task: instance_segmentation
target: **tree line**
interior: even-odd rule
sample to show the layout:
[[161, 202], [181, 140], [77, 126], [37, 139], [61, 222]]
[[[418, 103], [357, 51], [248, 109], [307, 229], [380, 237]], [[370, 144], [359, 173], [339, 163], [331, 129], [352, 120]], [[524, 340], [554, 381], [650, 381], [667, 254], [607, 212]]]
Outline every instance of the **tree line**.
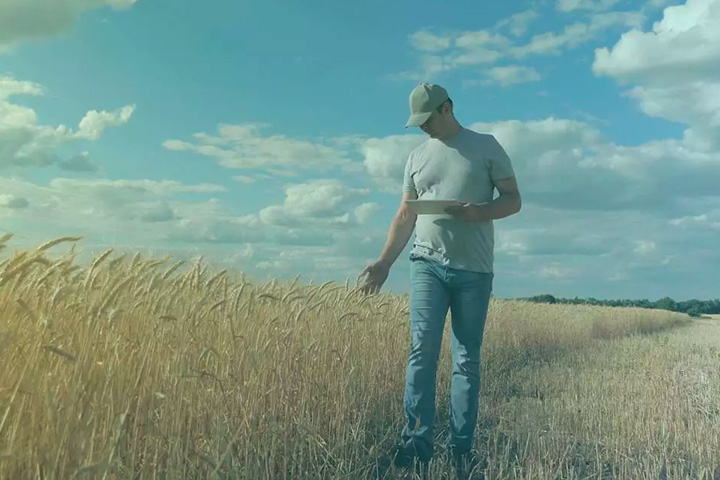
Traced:
[[581, 299], [577, 297], [569, 299], [567, 298], [559, 298], [549, 294], [544, 294], [520, 299], [536, 303], [587, 305], [594, 305], [616, 307], [635, 307], [653, 309], [660, 309], [683, 313], [693, 317], [699, 317], [705, 314], [720, 314], [720, 299], [710, 300], [699, 300], [695, 299], [680, 301], [676, 301], [669, 297], [664, 297], [656, 301], [651, 301], [647, 299], [637, 300], [626, 299], [620, 300], [602, 300], [594, 298]]

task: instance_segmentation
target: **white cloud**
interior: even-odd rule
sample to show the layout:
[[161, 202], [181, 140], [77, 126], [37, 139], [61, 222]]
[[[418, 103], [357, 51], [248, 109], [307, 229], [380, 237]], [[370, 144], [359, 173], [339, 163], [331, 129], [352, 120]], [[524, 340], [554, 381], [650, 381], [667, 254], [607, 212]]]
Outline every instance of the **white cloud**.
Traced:
[[134, 245], [156, 245], [161, 241], [163, 248], [171, 248], [173, 243], [195, 245], [202, 242], [209, 243], [226, 241], [247, 242], [258, 237], [252, 218], [228, 216], [217, 198], [198, 203], [178, 200], [177, 195], [192, 193], [202, 194], [223, 191], [223, 187], [203, 184], [187, 185], [174, 181], [128, 180], [86, 180], [59, 178], [51, 180], [47, 186], [41, 186], [21, 179], [0, 177], [0, 191], [4, 192], [4, 203], [18, 206], [27, 205], [21, 210], [0, 207], [0, 213], [4, 229], [17, 234], [26, 245], [37, 244], [61, 235], [80, 235], [91, 245], [123, 244]]
[[640, 12], [607, 12], [594, 15], [588, 23], [574, 23], [566, 26], [561, 33], [547, 32], [533, 36], [529, 43], [511, 48], [510, 53], [517, 58], [522, 58], [533, 55], [559, 54], [566, 49], [575, 48], [596, 38], [604, 32], [613, 28], [624, 27], [641, 27], [645, 16]]
[[[548, 31], [534, 35], [529, 41], [522, 42], [499, 32], [508, 28], [511, 35], [517, 37], [524, 34], [530, 23], [539, 16], [533, 11], [527, 10], [499, 22], [490, 29], [432, 34], [422, 30], [415, 32], [409, 36], [410, 43], [419, 53], [421, 68], [417, 71], [407, 71], [394, 74], [390, 78], [401, 80], [416, 80], [433, 81], [439, 74], [464, 68], [489, 65], [503, 59], [524, 59], [532, 56], [549, 55], [556, 55], [566, 50], [576, 48], [595, 39], [607, 31], [624, 27], [642, 27], [645, 16], [642, 11], [619, 11], [596, 13], [587, 22], [577, 22], [566, 26], [560, 31]], [[424, 42], [418, 42], [419, 37]]]
[[[595, 211], [603, 210], [626, 211], [642, 209], [655, 215], [673, 215], [684, 210], [683, 199], [718, 195], [715, 179], [720, 177], [720, 153], [699, 151], [689, 140], [672, 140], [654, 141], [635, 146], [616, 145], [610, 142], [595, 126], [579, 121], [549, 117], [544, 119], [524, 122], [516, 120], [469, 124], [468, 129], [493, 134], [503, 146], [512, 160], [525, 201], [544, 206], [566, 210]], [[382, 191], [400, 196], [404, 169], [409, 153], [426, 138], [418, 134], [369, 140], [362, 145], [367, 171]]]
[[720, 230], [720, 209], [713, 210], [706, 210], [706, 212], [698, 215], [693, 215], [670, 219], [668, 224], [676, 228], [683, 230], [703, 231], [716, 230]]
[[557, 10], [565, 12], [570, 12], [578, 10], [587, 10], [598, 11], [607, 10], [612, 8], [622, 0], [557, 0], [556, 7]]
[[496, 48], [501, 49], [510, 47], [512, 43], [510, 39], [503, 35], [494, 33], [486, 30], [480, 30], [478, 31], [470, 31], [464, 32], [456, 36], [454, 40], [454, 43], [457, 47], [470, 50], [482, 48]]
[[596, 49], [593, 70], [596, 75], [610, 76], [622, 84], [635, 84], [625, 95], [637, 100], [641, 109], [648, 115], [688, 125], [684, 138], [687, 145], [701, 151], [712, 152], [720, 147], [720, 103], [717, 93], [720, 89], [720, 0], [688, 0], [686, 4], [667, 7], [664, 11], [662, 19], [654, 24], [651, 33], [636, 28], [625, 33], [613, 47]]
[[333, 179], [321, 179], [299, 184], [286, 185], [286, 196], [284, 204], [265, 207], [259, 213], [259, 217], [266, 225], [305, 228], [309, 230], [320, 227], [329, 228], [346, 228], [354, 224], [354, 219], [350, 214], [351, 207], [356, 204], [359, 198], [366, 196], [371, 192], [367, 189], [357, 189], [349, 187], [339, 180]]
[[[555, 159], [555, 154], [561, 152], [574, 163], [586, 152], [604, 142], [604, 136], [598, 129], [584, 122], [573, 120], [550, 117], [540, 120], [523, 121], [512, 120], [489, 123], [472, 123], [468, 128], [481, 132], [487, 132], [492, 134], [496, 137], [513, 160], [514, 164], [523, 169], [536, 167], [540, 169], [558, 165], [561, 159]], [[544, 162], [539, 160], [544, 157]]]
[[702, 214], [700, 215], [690, 216], [678, 218], [670, 219], [669, 223], [674, 226], [683, 226], [704, 225], [708, 224], [708, 214]]
[[213, 136], [203, 133], [194, 133], [195, 142], [188, 142], [174, 139], [166, 140], [163, 144], [167, 149], [177, 151], [189, 151], [217, 159], [220, 166], [235, 169], [261, 169], [268, 170], [280, 167], [291, 175], [310, 169], [351, 168], [352, 164], [342, 149], [322, 143], [289, 138], [278, 134], [266, 136], [261, 133], [268, 125], [260, 124], [226, 125], [219, 125], [219, 136]]
[[651, 32], [644, 32], [637, 27], [625, 33], [611, 49], [605, 48], [596, 49], [593, 70], [596, 74], [608, 75], [623, 81], [641, 81], [651, 85], [658, 85], [690, 79], [695, 80], [711, 77], [720, 78], [720, 0], [688, 0], [686, 4], [667, 7], [661, 21], [655, 23]]
[[178, 242], [182, 244], [192, 244], [196, 245], [209, 244], [237, 244], [260, 243], [268, 240], [267, 231], [263, 229], [253, 228], [251, 224], [258, 224], [257, 220], [253, 218], [227, 216], [219, 211], [216, 216], [203, 218], [195, 216], [191, 218], [184, 218], [179, 222], [175, 222], [156, 233], [158, 239], [165, 241]]
[[176, 213], [172, 207], [165, 201], [153, 202], [150, 204], [142, 207], [137, 213], [137, 217], [140, 221], [148, 223], [162, 222], [166, 222], [177, 218]]
[[79, 123], [79, 130], [76, 134], [76, 137], [94, 140], [100, 138], [107, 127], [114, 126], [120, 126], [126, 124], [130, 119], [135, 109], [135, 105], [129, 105], [111, 112], [105, 111], [98, 111], [94, 110], [87, 112], [85, 116]]
[[10, 47], [20, 42], [59, 34], [67, 31], [82, 13], [88, 11], [107, 6], [117, 9], [126, 9], [135, 4], [137, 0], [1, 0], [0, 5], [0, 49]]
[[635, 253], [643, 254], [647, 254], [653, 252], [656, 248], [656, 243], [651, 240], [638, 240], [635, 242], [636, 246], [634, 250]]
[[[693, 229], [687, 224], [670, 227], [667, 219], [657, 213], [640, 210], [618, 210], [574, 211], [562, 206], [551, 208], [528, 203], [520, 214], [499, 222], [496, 234], [496, 268], [503, 273], [497, 277], [499, 289], [514, 288], [525, 288], [538, 292], [537, 276], [546, 275], [542, 290], [565, 296], [601, 296], [596, 293], [602, 291], [602, 298], [636, 298], [649, 295], [655, 298], [669, 294], [675, 298], [707, 297], [713, 289], [704, 287], [702, 282], [714, 277], [713, 270], [702, 264], [719, 257], [716, 252], [717, 231], [704, 222], [695, 222]], [[694, 278], [703, 279], [698, 283], [683, 281], [667, 281], [668, 277], [685, 278], [694, 270]], [[720, 198], [716, 197], [713, 209], [720, 212]], [[565, 272], [555, 271], [554, 266], [561, 266], [570, 270]], [[570, 278], [575, 283], [564, 283]], [[629, 291], [627, 284], [634, 286]]]
[[664, 8], [666, 7], [677, 3], [677, 0], [648, 0], [645, 5], [645, 7], [649, 9], [652, 8]]
[[101, 201], [115, 202], [122, 204], [129, 200], [145, 196], [150, 197], [167, 196], [182, 193], [208, 193], [223, 192], [227, 189], [220, 185], [203, 183], [195, 185], [186, 185], [174, 180], [166, 180], [158, 181], [146, 179], [140, 180], [121, 180], [95, 179], [89, 180], [69, 178], [56, 178], [49, 182], [50, 186], [59, 190], [80, 195], [86, 195]]
[[208, 215], [207, 211], [194, 216], [190, 210], [186, 212], [182, 204], [168, 200], [179, 193], [205, 193], [224, 191], [223, 187], [204, 184], [194, 185], [185, 185], [174, 181], [128, 180], [88, 180], [64, 178], [56, 178], [50, 181], [47, 187], [41, 187], [25, 181], [0, 177], [0, 191], [6, 191], [11, 198], [21, 198], [29, 210], [24, 216], [27, 222], [41, 225], [49, 231], [59, 227], [66, 230], [72, 227], [80, 231], [118, 231], [133, 232], [142, 224], [167, 222], [179, 218], [201, 218]]
[[542, 80], [540, 75], [534, 68], [517, 65], [510, 65], [506, 66], [494, 67], [485, 72], [486, 80], [482, 83], [493, 83], [503, 86], [507, 86], [524, 83], [536, 82]]
[[552, 263], [552, 264], [540, 267], [535, 273], [541, 278], [563, 279], [577, 276], [578, 272], [574, 269], [560, 263]]
[[233, 180], [234, 180], [244, 184], [251, 184], [256, 182], [257, 181], [257, 177], [242, 175], [232, 176]]
[[512, 16], [502, 20], [495, 25], [495, 29], [507, 29], [512, 35], [517, 37], [524, 35], [527, 31], [531, 23], [538, 19], [541, 16], [535, 11], [530, 9], [513, 15]]
[[32, 82], [16, 80], [10, 77], [5, 76], [0, 78], [0, 100], [5, 100], [10, 97], [16, 95], [43, 95], [43, 89], [41, 85]]
[[0, 77], [0, 167], [11, 165], [29, 165], [42, 166], [52, 164], [56, 159], [54, 149], [68, 140], [69, 130], [62, 125], [55, 128], [37, 124], [37, 115], [33, 109], [21, 106], [10, 102], [10, 98], [17, 95], [31, 95], [38, 96], [43, 94], [42, 88], [38, 85], [30, 82], [18, 81], [9, 77]]
[[[527, 219], [522, 227], [500, 230], [497, 234], [497, 243], [496, 248], [499, 253], [526, 256], [562, 256], [566, 257], [581, 256], [597, 256], [614, 252], [615, 242], [620, 239], [614, 234], [602, 234], [575, 230], [579, 222], [571, 222], [570, 228], [562, 228], [558, 226], [551, 228], [542, 225], [542, 220]], [[554, 214], [560, 214], [556, 209]]]
[[39, 85], [31, 82], [21, 81], [6, 76], [0, 78], [0, 168], [9, 166], [20, 167], [42, 167], [60, 163], [62, 168], [71, 169], [92, 169], [86, 158], [74, 157], [63, 161], [58, 157], [57, 148], [78, 139], [97, 140], [107, 126], [120, 125], [128, 121], [132, 113], [132, 107], [126, 107], [115, 112], [89, 112], [80, 123], [80, 130], [75, 133], [63, 124], [55, 127], [38, 124], [37, 114], [33, 109], [19, 105], [10, 101], [12, 97], [20, 95], [42, 96], [45, 90]]
[[446, 36], [437, 36], [427, 31], [421, 30], [414, 33], [410, 36], [410, 40], [413, 47], [421, 51], [434, 52], [445, 50], [450, 47], [450, 38]]
[[99, 167], [90, 159], [89, 152], [83, 152], [79, 154], [58, 163], [58, 165], [62, 170], [80, 172], [95, 172], [99, 171]]
[[13, 195], [4, 194], [0, 194], [0, 207], [4, 207], [10, 209], [24, 209], [28, 207], [29, 203], [27, 199], [22, 197], [18, 197]]
[[286, 198], [284, 208], [289, 214], [304, 217], [325, 217], [336, 216], [343, 213], [344, 209], [358, 197], [370, 194], [369, 189], [355, 189], [347, 186], [339, 180], [331, 179], [323, 179], [310, 181], [302, 184], [291, 185], [286, 188]]
[[355, 208], [354, 213], [358, 223], [362, 224], [367, 223], [370, 218], [376, 213], [380, 211], [381, 208], [379, 204], [372, 202], [364, 203], [360, 205]]
[[364, 158], [363, 162], [369, 174], [381, 190], [387, 193], [401, 195], [401, 190], [404, 170], [410, 151], [421, 144], [426, 138], [422, 135], [400, 135], [381, 138], [368, 139], [361, 144], [360, 150]]

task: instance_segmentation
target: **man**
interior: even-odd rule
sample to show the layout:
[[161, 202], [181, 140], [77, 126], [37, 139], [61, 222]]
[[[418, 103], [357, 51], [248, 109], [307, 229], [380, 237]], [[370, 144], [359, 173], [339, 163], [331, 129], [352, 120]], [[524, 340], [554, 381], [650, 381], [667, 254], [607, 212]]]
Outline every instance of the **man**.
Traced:
[[[413, 90], [409, 97], [410, 115], [406, 127], [417, 126], [430, 137], [410, 154], [405, 167], [402, 200], [390, 227], [386, 244], [379, 259], [367, 266], [360, 275], [366, 278], [361, 290], [367, 293], [377, 293], [387, 278], [392, 265], [406, 245], [413, 231], [417, 227], [415, 241], [410, 256], [411, 278], [410, 303], [411, 347], [408, 359], [404, 400], [407, 422], [401, 434], [402, 443], [391, 450], [396, 466], [410, 466], [416, 458], [425, 467], [434, 454], [433, 435], [435, 412], [436, 372], [447, 311], [451, 311], [453, 371], [450, 400], [450, 431], [447, 447], [458, 469], [458, 477], [464, 478], [471, 452], [478, 411], [480, 352], [493, 281], [494, 245], [493, 220], [504, 218], [519, 212], [522, 203], [511, 162], [503, 148], [492, 135], [477, 133], [463, 127], [455, 118], [453, 103], [445, 89], [437, 85], [422, 83]], [[417, 198], [456, 200], [444, 215], [414, 215], [405, 201]], [[493, 200], [495, 188], [500, 195]]]

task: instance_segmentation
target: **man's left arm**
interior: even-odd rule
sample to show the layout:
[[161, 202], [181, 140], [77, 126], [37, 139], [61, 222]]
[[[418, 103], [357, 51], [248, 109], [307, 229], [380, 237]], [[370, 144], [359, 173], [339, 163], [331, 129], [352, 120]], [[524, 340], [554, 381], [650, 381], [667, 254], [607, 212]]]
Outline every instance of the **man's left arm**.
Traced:
[[499, 196], [489, 203], [476, 205], [474, 219], [476, 221], [483, 221], [501, 219], [512, 215], [520, 211], [522, 207], [522, 199], [520, 194], [515, 175], [511, 177], [494, 182], [499, 194]]
[[490, 202], [482, 204], [475, 204], [459, 203], [455, 206], [448, 207], [447, 212], [466, 221], [476, 222], [496, 220], [508, 217], [520, 211], [522, 207], [522, 199], [517, 184], [515, 176], [494, 181], [495, 186], [499, 192], [499, 196]]

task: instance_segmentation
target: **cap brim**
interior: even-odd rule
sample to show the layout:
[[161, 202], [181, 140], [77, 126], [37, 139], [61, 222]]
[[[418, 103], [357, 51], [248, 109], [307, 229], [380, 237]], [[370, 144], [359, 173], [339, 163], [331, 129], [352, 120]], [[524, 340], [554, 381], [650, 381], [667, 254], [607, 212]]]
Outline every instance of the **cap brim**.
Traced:
[[411, 115], [408, 120], [406, 124], [406, 128], [413, 126], [419, 126], [425, 123], [429, 119], [433, 112], [425, 112], [427, 113], [422, 113]]

